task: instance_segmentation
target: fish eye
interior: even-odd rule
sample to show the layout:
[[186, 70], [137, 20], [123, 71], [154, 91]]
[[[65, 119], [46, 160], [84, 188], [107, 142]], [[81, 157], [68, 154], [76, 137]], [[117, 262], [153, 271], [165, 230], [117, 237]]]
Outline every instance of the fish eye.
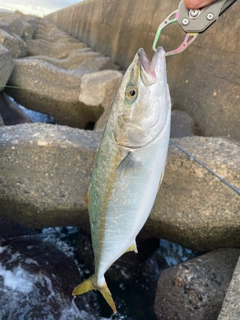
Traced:
[[138, 90], [137, 86], [129, 86], [126, 90], [125, 94], [127, 99], [131, 101], [136, 99], [136, 98], [138, 94]]

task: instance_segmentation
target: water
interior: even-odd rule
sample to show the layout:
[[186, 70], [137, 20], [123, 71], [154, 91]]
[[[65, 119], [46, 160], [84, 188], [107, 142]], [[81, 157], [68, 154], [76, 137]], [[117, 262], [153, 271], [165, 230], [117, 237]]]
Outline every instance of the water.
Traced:
[[107, 283], [111, 291], [118, 310], [117, 315], [112, 315], [111, 310], [104, 300], [99, 292], [92, 292], [72, 298], [71, 293], [74, 286], [93, 273], [93, 253], [91, 249], [90, 236], [76, 228], [51, 228], [43, 229], [40, 235], [24, 236], [2, 242], [0, 249], [0, 305], [3, 306], [0, 311], [0, 320], [61, 319], [104, 320], [108, 319], [117, 320], [135, 320], [156, 319], [153, 309], [154, 298], [158, 278], [162, 270], [194, 257], [197, 253], [165, 240], [152, 239], [144, 241], [138, 241], [139, 254], [130, 252], [122, 256], [109, 270], [106, 274]]

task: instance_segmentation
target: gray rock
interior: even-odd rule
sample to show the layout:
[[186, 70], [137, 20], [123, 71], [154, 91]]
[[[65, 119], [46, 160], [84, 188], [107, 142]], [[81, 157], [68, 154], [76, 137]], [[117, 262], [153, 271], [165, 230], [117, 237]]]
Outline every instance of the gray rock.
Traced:
[[14, 67], [14, 63], [12, 59], [11, 54], [8, 49], [7, 50], [4, 46], [0, 45], [0, 62], [1, 78], [0, 87], [0, 91], [3, 90], [8, 81]]
[[33, 23], [25, 22], [24, 23], [23, 28], [23, 32], [22, 39], [26, 40], [27, 39], [33, 39], [33, 36], [36, 30], [37, 26], [36, 24], [36, 27]]
[[66, 43], [75, 43], [79, 42], [79, 40], [73, 37], [68, 34], [69, 35], [63, 34], [58, 34], [51, 37], [48, 35], [43, 34], [39, 32], [36, 32], [34, 35], [34, 39], [42, 40], [46, 41], [50, 43], [59, 43], [57, 42]]
[[34, 38], [37, 39], [41, 39], [45, 40], [49, 42], [56, 42], [54, 43], [61, 42], [79, 42], [79, 39], [70, 36], [70, 34], [63, 30], [58, 28], [55, 24], [48, 23], [42, 20], [38, 23], [38, 27], [34, 35]]
[[4, 12], [0, 13], [0, 20], [8, 25], [9, 25], [11, 32], [15, 34], [21, 38], [23, 34], [23, 30], [24, 28], [22, 19], [17, 15], [19, 14], [11, 13], [2, 13]]
[[100, 118], [96, 123], [95, 128], [97, 130], [102, 130], [106, 124], [112, 103], [114, 99], [118, 88], [123, 76], [120, 72], [111, 70], [104, 70], [106, 71], [101, 71], [84, 75], [81, 80], [80, 89], [79, 101], [86, 105], [93, 106], [102, 106], [104, 109], [104, 111]]
[[36, 30], [37, 30], [38, 22], [40, 18], [39, 18], [32, 16], [19, 14], [20, 17], [23, 23], [23, 30], [22, 39], [32, 39], [35, 34]]
[[[67, 127], [38, 124], [27, 124], [17, 126], [0, 128], [0, 161], [1, 165], [0, 178], [0, 212], [7, 217], [27, 226], [37, 228], [51, 226], [88, 226], [87, 208], [83, 200], [89, 181], [95, 155], [101, 139], [101, 132], [80, 130]], [[240, 245], [239, 220], [239, 196], [232, 191], [211, 174], [179, 151], [174, 146], [170, 145], [167, 165], [164, 180], [149, 218], [139, 237], [162, 238], [181, 244], [185, 247], [200, 250], [209, 250], [220, 247], [234, 247]], [[239, 145], [224, 139], [192, 137], [173, 140], [183, 147], [191, 152], [219, 174], [238, 187], [239, 168], [238, 163]], [[228, 167], [223, 163], [227, 157]]]
[[[190, 157], [186, 155], [175, 146], [170, 144], [164, 179], [159, 192], [150, 216], [143, 231], [142, 236], [155, 237], [163, 238], [180, 244], [184, 247], [202, 251], [222, 247], [234, 247], [240, 245], [240, 237], [239, 226], [240, 200], [239, 193], [234, 191], [211, 173], [200, 165]], [[239, 150], [240, 146], [239, 143], [221, 138], [207, 138], [195, 136], [172, 140], [175, 143], [206, 165], [217, 174], [239, 190], [240, 186]]]
[[158, 282], [157, 290], [154, 307], [158, 320], [216, 320], [220, 311], [224, 298], [240, 253], [240, 249], [219, 249], [175, 266], [167, 269], [162, 272]]
[[186, 112], [178, 110], [173, 110], [171, 114], [171, 130], [170, 137], [173, 138], [179, 138], [187, 136], [193, 136], [193, 121], [192, 119]]
[[[61, 41], [61, 38], [67, 37], [70, 38], [70, 34], [64, 30], [57, 27], [56, 24], [51, 23], [42, 19], [38, 22], [38, 27], [36, 32], [36, 36], [40, 35], [55, 42]], [[72, 36], [71, 38], [73, 38]], [[78, 39], [77, 41], [79, 41]]]
[[240, 298], [240, 294], [239, 290], [240, 284], [240, 257], [239, 259], [235, 269], [234, 273], [223, 303], [221, 311], [219, 315], [218, 320], [239, 320], [240, 318], [240, 303], [239, 305]]
[[[86, 128], [87, 124], [96, 122], [102, 114], [104, 107], [98, 104], [92, 105], [87, 105], [79, 101], [80, 87], [82, 80], [82, 73], [97, 71], [99, 68], [103, 68], [106, 63], [105, 59], [99, 57], [94, 64], [91, 59], [89, 64], [84, 64], [77, 69], [67, 71], [56, 67], [44, 61], [32, 59], [19, 59], [15, 60], [15, 67], [9, 80], [9, 84], [15, 87], [14, 89], [8, 88], [7, 93], [15, 99], [19, 103], [27, 108], [53, 116], [57, 123], [80, 128]], [[117, 88], [113, 82], [111, 94], [112, 92], [111, 100], [114, 96]], [[106, 80], [104, 71], [102, 71], [103, 91]], [[113, 74], [112, 79], [116, 77], [116, 73], [121, 74], [117, 71], [108, 71]], [[95, 94], [101, 96], [104, 94], [100, 91]], [[89, 92], [89, 88], [85, 88], [86, 91]]]
[[94, 72], [97, 70], [110, 69], [118, 69], [118, 67], [112, 63], [109, 57], [105, 57], [100, 54], [102, 53], [92, 51], [90, 48], [83, 48], [77, 49], [72, 51], [66, 58], [62, 59], [53, 58], [46, 56], [41, 55], [37, 56], [30, 56], [29, 59], [33, 59], [40, 60], [47, 62], [52, 65], [56, 66], [58, 68], [62, 68], [67, 70], [71, 70], [79, 75]]
[[27, 39], [25, 41], [27, 45], [28, 49], [28, 55], [45, 55], [53, 58], [62, 59], [67, 57], [74, 49], [78, 49], [87, 47], [86, 44], [80, 42], [68, 43], [63, 42], [54, 43], [56, 42], [50, 43], [51, 42], [45, 40], [35, 39], [31, 40]]
[[6, 22], [0, 21], [0, 29], [1, 29], [7, 32], [7, 33], [11, 33], [11, 28], [10, 27]]
[[14, 34], [15, 33], [10, 34], [5, 31], [1, 29], [0, 30], [0, 44], [5, 47], [10, 51], [13, 58], [17, 58], [25, 56], [27, 52], [27, 48], [26, 44], [18, 35]]
[[95, 132], [70, 128], [66, 127], [42, 124], [25, 124], [16, 126], [0, 127], [0, 211], [1, 215], [29, 227], [38, 228], [49, 226], [67, 226], [71, 225], [80, 226], [88, 226], [88, 218], [87, 207], [83, 200], [85, 194], [88, 186], [96, 152], [100, 142], [101, 135]]

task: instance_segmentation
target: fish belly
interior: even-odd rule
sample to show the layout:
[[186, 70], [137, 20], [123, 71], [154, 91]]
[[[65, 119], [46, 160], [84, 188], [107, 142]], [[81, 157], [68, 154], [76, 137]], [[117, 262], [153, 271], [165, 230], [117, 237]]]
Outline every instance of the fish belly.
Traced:
[[[95, 172], [95, 180], [93, 184], [90, 198], [94, 197], [93, 201], [94, 207], [90, 214], [92, 237], [95, 259], [96, 274], [100, 283], [104, 278], [104, 274], [111, 265], [114, 262], [135, 243], [135, 238], [143, 226], [147, 219], [154, 203], [159, 186], [160, 180], [164, 173], [168, 147], [170, 125], [168, 125], [158, 138], [148, 145], [143, 148], [139, 148], [134, 150], [122, 150], [112, 145], [112, 152], [103, 160], [100, 153], [101, 165], [96, 166], [99, 172]], [[124, 158], [131, 151], [131, 168], [124, 170], [124, 165], [122, 172], [118, 172], [120, 158]], [[107, 174], [111, 169], [112, 173]]]

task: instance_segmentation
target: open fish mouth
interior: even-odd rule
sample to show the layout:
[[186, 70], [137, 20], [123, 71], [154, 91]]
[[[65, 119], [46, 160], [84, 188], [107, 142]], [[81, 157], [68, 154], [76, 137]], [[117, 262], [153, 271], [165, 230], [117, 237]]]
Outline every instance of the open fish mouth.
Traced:
[[156, 82], [157, 76], [158, 71], [159, 73], [159, 65], [160, 65], [165, 62], [165, 52], [163, 48], [162, 47], [158, 47], [152, 59], [152, 61], [149, 60], [146, 53], [143, 48], [138, 49], [138, 54], [141, 71], [141, 73], [142, 79], [145, 85], [148, 86]]

